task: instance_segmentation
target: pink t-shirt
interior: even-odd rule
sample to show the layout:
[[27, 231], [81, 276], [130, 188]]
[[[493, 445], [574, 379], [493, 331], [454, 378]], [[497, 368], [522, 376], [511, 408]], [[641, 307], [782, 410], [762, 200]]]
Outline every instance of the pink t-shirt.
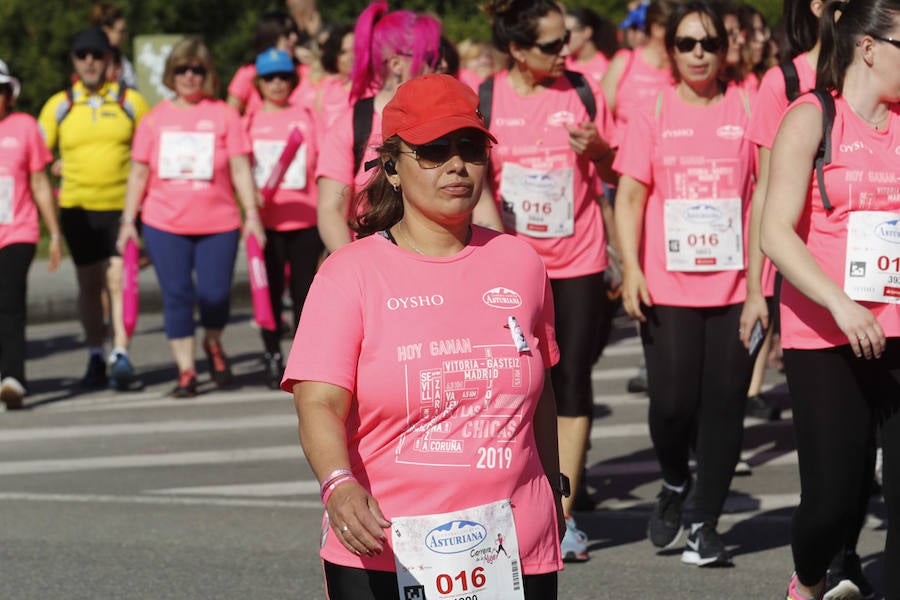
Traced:
[[[521, 96], [511, 88], [507, 71], [495, 75], [490, 129], [499, 142], [492, 150], [488, 183], [494, 198], [498, 203], [507, 230], [531, 244], [545, 262], [549, 276], [553, 279], [570, 278], [602, 272], [608, 265], [605, 236], [600, 208], [597, 202], [594, 181], [596, 172], [589, 158], [576, 155], [569, 146], [569, 134], [564, 125], [589, 122], [590, 118], [580, 98], [566, 77], [559, 77], [550, 88], [530, 96]], [[609, 140], [613, 122], [602, 95], [596, 95], [597, 115], [594, 121], [601, 136]]]
[[[248, 64], [240, 67], [233, 77], [228, 88], [228, 94], [237, 98], [244, 103], [244, 115], [251, 115], [262, 107], [262, 99], [253, 81], [256, 76], [255, 64]], [[307, 65], [299, 64], [295, 68], [299, 77], [299, 83], [289, 98], [290, 104], [309, 106], [314, 94], [309, 76], [310, 69]]]
[[476, 71], [468, 69], [461, 68], [458, 73], [458, 79], [477, 93], [480, 85], [484, 80]]
[[[746, 135], [753, 142], [759, 146], [771, 149], [776, 134], [782, 118], [789, 105], [786, 95], [786, 86], [784, 76], [779, 66], [776, 65], [768, 70], [764, 75], [754, 100], [752, 117]], [[796, 68], [798, 75], [800, 92], [804, 92], [815, 87], [816, 73], [808, 58], [808, 52], [796, 56], [792, 61]]]
[[245, 116], [245, 125], [253, 147], [253, 158], [254, 176], [259, 190], [264, 187], [272, 168], [283, 150], [288, 137], [296, 127], [303, 136], [303, 141], [272, 199], [261, 208], [260, 213], [265, 228], [280, 231], [288, 231], [315, 227], [317, 220], [316, 216], [317, 188], [314, 175], [318, 156], [317, 132], [313, 117], [306, 108], [291, 105], [283, 110], [273, 111], [260, 110], [249, 116]]
[[382, 114], [374, 109], [370, 136], [358, 170], [354, 172], [353, 133], [353, 108], [349, 103], [345, 109], [335, 117], [332, 128], [322, 134], [321, 155], [325, 158], [318, 162], [316, 178], [326, 177], [351, 187], [351, 192], [355, 193], [364, 188], [371, 176], [371, 172], [366, 172], [364, 166], [369, 160], [379, 157], [376, 148], [382, 143]]
[[335, 76], [328, 76], [322, 79], [316, 90], [316, 96], [313, 102], [313, 112], [316, 119], [316, 124], [319, 131], [329, 131], [341, 114], [348, 110], [350, 87], [349, 82]]
[[667, 68], [659, 69], [648, 63], [644, 57], [644, 48], [633, 50], [619, 50], [627, 53], [626, 65], [617, 86], [615, 108], [614, 114], [618, 136], [615, 146], [619, 144], [629, 121], [639, 114], [651, 114], [655, 107], [656, 100], [660, 91], [672, 84], [671, 71]]
[[[748, 100], [744, 92], [734, 85], [729, 85], [722, 100], [710, 106], [687, 105], [677, 96], [676, 85], [664, 89], [659, 112], [638, 116], [630, 121], [614, 164], [614, 169], [648, 186], [649, 193], [645, 208], [640, 257], [652, 301], [656, 304], [691, 307], [725, 306], [741, 302], [746, 298], [746, 245], [753, 180], [756, 169], [756, 150], [743, 135], [749, 119]], [[668, 270], [667, 252], [682, 250], [668, 240], [665, 217], [667, 200], [704, 200], [691, 215], [699, 224], [714, 214], [727, 214], [726, 200], [734, 206], [735, 199], [739, 200], [740, 224], [721, 216], [708, 227], [697, 228], [693, 243], [712, 247], [711, 233], [723, 240], [735, 239], [735, 229], [740, 228], [743, 247], [740, 256], [743, 266], [738, 270], [704, 271]], [[675, 220], [670, 215], [670, 227], [675, 227]]]
[[[561, 567], [553, 494], [543, 471], [534, 436], [533, 416], [544, 382], [544, 371], [558, 361], [552, 295], [542, 262], [529, 247], [513, 237], [474, 226], [470, 245], [452, 257], [432, 258], [405, 251], [377, 233], [333, 252], [317, 273], [304, 306], [281, 388], [290, 392], [297, 381], [323, 381], [352, 391], [352, 405], [345, 423], [350, 467], [363, 486], [375, 497], [386, 517], [428, 515], [459, 510], [511, 498], [524, 574], [552, 573]], [[389, 546], [381, 556], [357, 556], [345, 550], [326, 525], [321, 557], [335, 564], [395, 572], [394, 556]], [[510, 316], [516, 318], [530, 349], [517, 351], [508, 325]], [[487, 468], [484, 457], [500, 452], [505, 468]]]
[[[900, 107], [894, 103], [886, 131], [876, 131], [855, 114], [842, 96], [836, 99], [836, 115], [832, 132], [832, 162], [823, 169], [828, 198], [834, 209], [827, 212], [823, 205], [816, 174], [812, 172], [806, 205], [797, 225], [797, 232], [825, 273], [843, 289], [847, 252], [848, 224], [851, 212], [860, 210], [893, 212], [900, 219], [900, 162], [896, 159], [900, 151]], [[784, 348], [807, 349], [825, 348], [849, 344], [848, 339], [838, 327], [829, 311], [806, 297], [785, 279], [781, 294], [781, 339]], [[874, 314], [887, 337], [900, 337], [900, 305], [889, 303], [858, 301]], [[806, 94], [795, 102], [820, 105], [812, 94]], [[887, 257], [890, 265], [894, 265], [898, 253]]]
[[581, 63], [574, 59], [571, 55], [566, 58], [566, 69], [581, 73], [586, 77], [596, 95], [602, 94], [601, 80], [607, 69], [610, 61], [604, 54], [598, 52], [591, 60], [586, 63]]
[[150, 175], [142, 209], [142, 221], [153, 227], [172, 233], [188, 235], [218, 233], [240, 228], [241, 222], [231, 180], [230, 157], [251, 154], [251, 145], [237, 111], [220, 100], [203, 100], [190, 108], [180, 108], [165, 100], [155, 106], [139, 124], [133, 140], [132, 160], [150, 165]]
[[0, 121], [0, 248], [17, 243], [37, 243], [39, 239], [39, 230], [37, 209], [32, 197], [30, 177], [31, 173], [41, 171], [52, 161], [52, 157], [44, 142], [37, 124], [34, 118], [24, 113], [11, 113]]

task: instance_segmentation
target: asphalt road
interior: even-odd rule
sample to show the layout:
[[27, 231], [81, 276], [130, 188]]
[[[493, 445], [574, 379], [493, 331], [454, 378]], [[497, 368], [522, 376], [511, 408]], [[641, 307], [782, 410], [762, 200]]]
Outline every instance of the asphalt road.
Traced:
[[[225, 345], [233, 360], [238, 383], [233, 390], [212, 391], [200, 359], [202, 396], [188, 401], [167, 398], [176, 373], [156, 315], [142, 315], [131, 356], [147, 385], [142, 391], [82, 393], [74, 387], [87, 362], [75, 321], [29, 326], [29, 375], [33, 390], [27, 411], [0, 414], [0, 599], [210, 598], [225, 599], [324, 598], [317, 550], [322, 512], [317, 485], [297, 443], [296, 420], [289, 395], [261, 386], [260, 341], [243, 309], [225, 332]], [[735, 556], [734, 568], [700, 569], [680, 564], [680, 549], [658, 555], [645, 538], [646, 518], [660, 483], [646, 428], [646, 397], [625, 393], [625, 382], [640, 361], [640, 347], [630, 325], [620, 321], [615, 340], [594, 371], [596, 415], [589, 459], [589, 482], [600, 502], [594, 511], [576, 514], [579, 525], [591, 537], [591, 561], [567, 567], [560, 577], [560, 598], [575, 600], [634, 598], [748, 599], [781, 598], [792, 571], [788, 519], [800, 495], [789, 420], [771, 424], [748, 420], [744, 446], [754, 474], [735, 479], [720, 528]], [[878, 589], [883, 579], [884, 509], [876, 498], [859, 548], [867, 575]], [[767, 384], [787, 408], [788, 400], [780, 376], [772, 373]]]

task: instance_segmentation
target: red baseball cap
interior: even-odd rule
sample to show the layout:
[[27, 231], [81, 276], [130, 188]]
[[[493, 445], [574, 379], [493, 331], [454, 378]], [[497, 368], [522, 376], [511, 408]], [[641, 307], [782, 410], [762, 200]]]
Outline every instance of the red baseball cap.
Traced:
[[496, 144], [496, 139], [485, 126], [483, 117], [479, 110], [479, 98], [469, 87], [450, 75], [440, 74], [427, 74], [412, 79], [400, 85], [395, 94], [383, 110], [382, 127], [383, 140], [397, 135], [410, 144], [423, 144], [434, 140], [459, 129], [470, 128], [482, 131]]

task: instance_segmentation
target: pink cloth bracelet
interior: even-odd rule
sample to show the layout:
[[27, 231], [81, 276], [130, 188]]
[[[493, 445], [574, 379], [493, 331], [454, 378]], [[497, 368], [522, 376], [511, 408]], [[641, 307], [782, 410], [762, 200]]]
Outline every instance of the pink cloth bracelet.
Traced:
[[342, 484], [351, 481], [357, 481], [353, 475], [346, 475], [339, 477], [329, 484], [329, 485], [322, 494], [322, 502], [323, 506], [327, 506], [327, 503], [334, 491]]
[[353, 475], [352, 471], [348, 469], [337, 469], [332, 472], [325, 478], [321, 484], [320, 489], [320, 494], [324, 493], [325, 489], [339, 477], [348, 475], [351, 476]]

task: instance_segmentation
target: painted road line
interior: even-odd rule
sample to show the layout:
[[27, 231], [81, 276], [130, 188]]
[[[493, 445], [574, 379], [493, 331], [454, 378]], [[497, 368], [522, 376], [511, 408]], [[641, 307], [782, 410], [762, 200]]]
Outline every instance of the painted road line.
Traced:
[[192, 420], [160, 421], [140, 423], [126, 423], [95, 425], [84, 425], [12, 429], [0, 431], [0, 443], [7, 442], [95, 438], [102, 437], [188, 433], [195, 432], [246, 430], [284, 427], [292, 429], [297, 428], [297, 420], [295, 415], [266, 415], [258, 416], [208, 420]]
[[243, 449], [233, 449], [213, 451], [181, 452], [166, 454], [149, 454], [77, 458], [0, 462], [0, 476], [114, 469], [133, 468], [166, 467], [206, 464], [227, 464], [266, 461], [289, 460], [303, 460], [304, 456], [299, 444], [293, 445]]
[[200, 486], [147, 490], [143, 493], [166, 495], [195, 496], [230, 496], [253, 497], [268, 497], [309, 495], [320, 496], [320, 487], [318, 482], [314, 480], [303, 480], [301, 481], [286, 481], [262, 483], [208, 486]]
[[157, 391], [110, 395], [111, 396], [98, 396], [35, 407], [40, 409], [55, 412], [75, 412], [124, 409], [159, 408], [184, 408], [192, 406], [231, 404], [254, 402], [283, 402], [292, 407], [292, 397], [285, 392], [260, 388], [254, 391], [226, 392], [216, 391], [202, 394], [188, 401], [170, 398], [167, 391]]

